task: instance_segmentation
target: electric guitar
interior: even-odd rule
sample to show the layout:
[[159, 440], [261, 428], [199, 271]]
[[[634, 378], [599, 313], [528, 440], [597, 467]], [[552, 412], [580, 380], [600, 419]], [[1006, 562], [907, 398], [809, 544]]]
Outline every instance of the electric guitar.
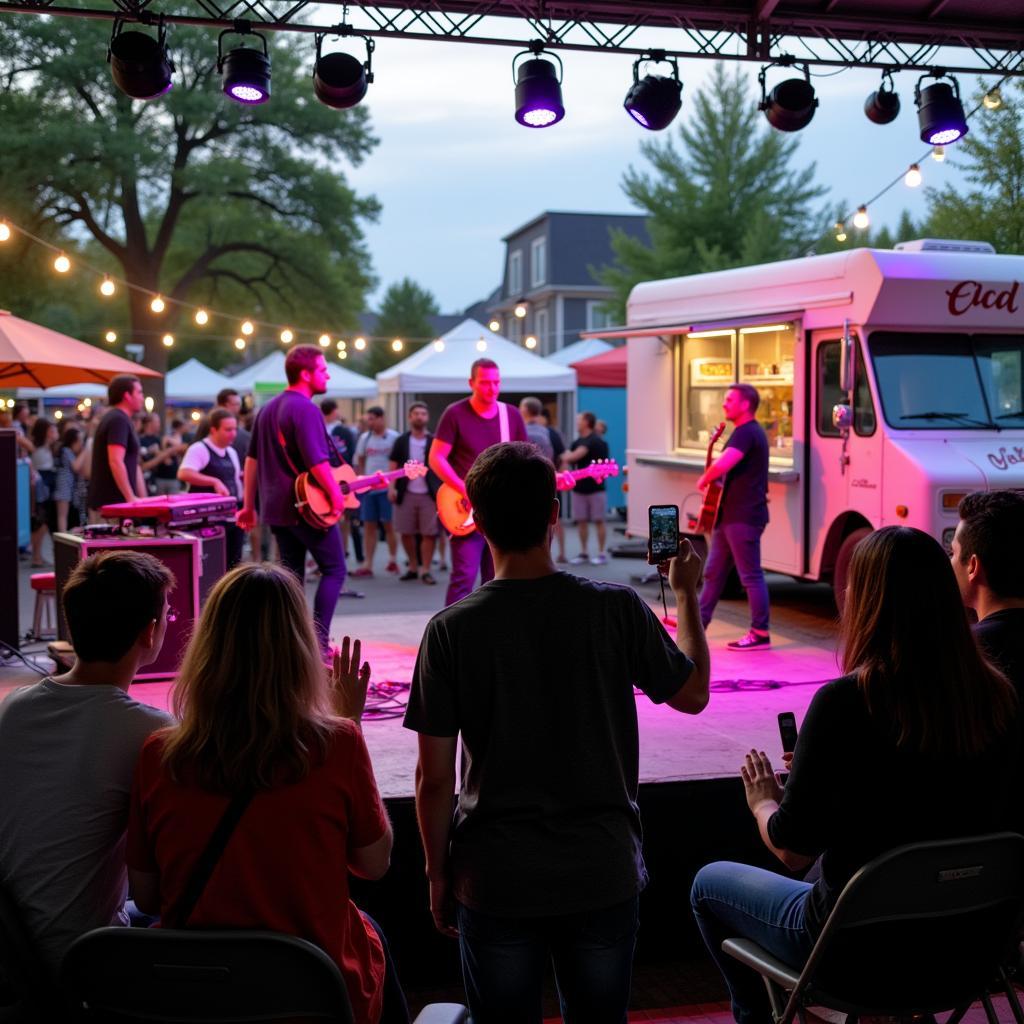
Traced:
[[[359, 508], [358, 493], [366, 490], [383, 488], [399, 478], [415, 479], [427, 475], [428, 468], [425, 464], [415, 461], [407, 461], [403, 468], [389, 472], [380, 472], [357, 478], [354, 468], [347, 464], [331, 467], [331, 474], [338, 483], [344, 498], [344, 508]], [[309, 472], [302, 472], [295, 480], [295, 506], [302, 518], [311, 526], [325, 530], [335, 525], [340, 518], [341, 512], [332, 512], [329, 496]]]
[[[695, 531], [699, 534], [710, 534], [716, 521], [722, 497], [724, 485], [724, 478], [719, 478], [709, 484], [704, 494], [702, 506], [696, 524]], [[726, 425], [723, 420], [713, 431], [708, 446], [705, 467], [705, 473], [713, 461], [713, 448], [723, 433]]]
[[[450, 485], [444, 482], [439, 489], [437, 496], [437, 506], [439, 518], [447, 531], [454, 536], [461, 537], [469, 535], [476, 530], [472, 507], [468, 499]], [[608, 477], [618, 475], [619, 468], [615, 460], [600, 460], [580, 469], [556, 473], [556, 489], [560, 491], [572, 488], [578, 480], [585, 479], [603, 480]]]

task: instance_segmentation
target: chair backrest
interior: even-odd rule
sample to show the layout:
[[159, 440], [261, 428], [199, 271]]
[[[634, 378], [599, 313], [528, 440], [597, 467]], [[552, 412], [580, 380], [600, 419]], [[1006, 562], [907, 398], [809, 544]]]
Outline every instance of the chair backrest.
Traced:
[[983, 991], [1015, 935], [1024, 909], [1024, 836], [1002, 833], [991, 835], [914, 844], [889, 851], [860, 869], [847, 883], [823, 929], [804, 973], [810, 983], [854, 1004], [896, 1010], [906, 1008], [929, 1012], [945, 1009]]
[[307, 1019], [328, 1019], [339, 1024], [352, 1024], [352, 1013], [344, 980], [337, 965], [318, 947], [302, 939], [270, 932], [103, 928], [85, 934], [72, 944], [62, 966], [62, 984], [87, 1019], [149, 1022], [232, 1022]]
[[36, 951], [34, 942], [23, 923], [20, 912], [6, 888], [0, 883], [0, 1006], [19, 1000], [38, 1006], [46, 1006], [53, 997], [53, 981]]

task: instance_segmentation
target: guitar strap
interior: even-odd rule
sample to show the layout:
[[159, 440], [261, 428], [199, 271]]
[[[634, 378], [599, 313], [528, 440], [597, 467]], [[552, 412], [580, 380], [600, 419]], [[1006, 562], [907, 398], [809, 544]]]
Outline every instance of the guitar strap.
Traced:
[[502, 444], [510, 441], [510, 434], [508, 404], [499, 401], [498, 406], [500, 440]]

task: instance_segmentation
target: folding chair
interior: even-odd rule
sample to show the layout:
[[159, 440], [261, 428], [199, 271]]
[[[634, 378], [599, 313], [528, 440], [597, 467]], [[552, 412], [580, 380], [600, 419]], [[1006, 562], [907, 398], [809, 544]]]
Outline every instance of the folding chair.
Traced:
[[745, 937], [724, 940], [722, 950], [763, 975], [777, 1024], [790, 1024], [795, 1015], [804, 1024], [806, 1007], [820, 1006], [847, 1014], [847, 1024], [854, 1024], [862, 1016], [907, 1016], [953, 1010], [947, 1024], [957, 1024], [974, 1001], [982, 999], [990, 1024], [999, 1024], [986, 993], [995, 978], [1005, 988], [1017, 1015], [1021, 1010], [1003, 967], [1016, 940], [1024, 906], [1024, 837], [1011, 833], [913, 844], [889, 851], [861, 868], [845, 886], [802, 970], [786, 965]]
[[0, 884], [0, 1020], [10, 1022], [36, 1020], [50, 1012], [59, 1011], [59, 1003], [54, 993], [53, 981], [37, 953], [32, 939], [24, 926], [18, 909], [6, 888]]
[[[61, 969], [62, 983], [82, 1020], [131, 1024], [147, 1022], [216, 1024], [326, 1019], [341, 1024], [355, 1024], [343, 977], [335, 962], [318, 947], [300, 938], [269, 932], [102, 928], [85, 934], [71, 945]], [[433, 1004], [417, 1018], [417, 1024], [460, 1024], [469, 1018], [465, 1008], [455, 1004]]]

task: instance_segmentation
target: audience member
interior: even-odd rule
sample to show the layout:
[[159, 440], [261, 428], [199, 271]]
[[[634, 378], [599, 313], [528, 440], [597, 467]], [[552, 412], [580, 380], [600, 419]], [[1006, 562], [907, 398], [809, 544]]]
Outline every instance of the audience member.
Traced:
[[1006, 674], [1014, 685], [1020, 699], [1024, 701], [1024, 522], [1024, 492], [1005, 490], [969, 494], [959, 504], [960, 519], [952, 543], [952, 563], [964, 604], [976, 612], [978, 621], [974, 627], [974, 634], [986, 656]]
[[889, 849], [912, 842], [997, 831], [1016, 825], [1018, 735], [1015, 693], [1006, 678], [981, 657], [968, 628], [952, 568], [940, 545], [925, 533], [906, 527], [886, 527], [867, 536], [854, 550], [841, 626], [844, 676], [818, 689], [805, 716], [785, 788], [780, 788], [765, 752], [751, 750], [741, 769], [747, 800], [766, 846], [792, 871], [800, 871], [820, 856], [820, 876], [813, 884], [750, 866], [720, 861], [702, 868], [692, 886], [692, 907], [708, 948], [729, 986], [735, 1020], [741, 1024], [770, 1024], [773, 1018], [760, 976], [719, 949], [726, 936], [746, 936], [795, 969], [804, 963], [843, 886], [862, 865]]
[[[677, 602], [679, 632], [674, 645], [650, 608], [631, 588], [587, 580], [557, 570], [550, 556], [550, 533], [557, 516], [555, 469], [530, 443], [507, 443], [490, 446], [477, 458], [465, 482], [478, 527], [491, 549], [495, 578], [434, 617], [427, 626], [417, 659], [404, 725], [418, 732], [417, 811], [425, 848], [431, 911], [439, 931], [459, 938], [468, 1000], [474, 1020], [523, 1024], [539, 1020], [546, 958], [552, 955], [565, 1021], [625, 1022], [640, 895], [647, 882], [638, 809], [638, 732], [634, 684], [656, 702], [695, 715], [708, 701], [709, 663], [696, 594], [702, 563], [685, 539], [667, 571]], [[462, 744], [458, 808], [452, 822], [458, 737]]]
[[160, 468], [169, 464], [176, 470], [178, 460], [177, 456], [184, 450], [183, 446], [171, 446], [161, 432], [161, 417], [155, 413], [148, 413], [142, 419], [142, 432], [139, 439], [140, 449], [139, 457], [148, 492], [152, 494], [177, 492], [158, 487], [160, 478], [159, 473]]
[[[173, 692], [173, 704], [181, 724], [154, 736], [144, 745], [135, 774], [129, 823], [128, 862], [133, 894], [139, 906], [174, 927], [264, 929], [303, 937], [321, 947], [337, 964], [345, 977], [355, 1021], [408, 1021], [408, 1015], [378, 928], [350, 900], [348, 873], [376, 880], [389, 869], [392, 834], [359, 725], [370, 674], [369, 664], [360, 664], [360, 643], [346, 637], [327, 677], [302, 588], [289, 570], [264, 563], [238, 567], [215, 584], [185, 655]], [[192, 905], [184, 896], [197, 881], [197, 864], [220, 820], [234, 810], [238, 824]]]
[[[350, 466], [354, 466], [356, 457], [355, 453], [357, 438], [355, 431], [346, 425], [341, 415], [336, 401], [332, 399], [324, 399], [319, 405], [324, 418], [325, 426], [339, 456]], [[359, 564], [363, 563], [364, 555], [360, 514], [359, 508], [346, 508], [338, 522], [347, 555], [350, 539], [351, 539], [353, 554]]]
[[[226, 408], [218, 407], [211, 412], [209, 419], [209, 431], [206, 438], [189, 446], [182, 460], [178, 473], [179, 479], [188, 486], [190, 492], [213, 493], [226, 497], [233, 497], [240, 504], [243, 497], [241, 467], [237, 452], [233, 446], [237, 430], [237, 420]], [[241, 561], [245, 535], [243, 530], [234, 522], [224, 524], [226, 543], [226, 568], [231, 569]]]
[[[431, 572], [435, 543], [439, 530], [435, 497], [441, 481], [431, 469], [425, 476], [412, 479], [400, 478], [389, 488], [388, 497], [394, 507], [394, 524], [408, 559], [408, 569], [399, 579], [404, 580], [422, 579], [424, 584], [433, 585], [437, 582]], [[425, 403], [415, 402], [408, 409], [409, 430], [397, 438], [390, 453], [389, 468], [394, 471], [411, 460], [427, 465], [434, 435], [428, 430], [429, 410]]]
[[53, 497], [56, 509], [56, 527], [60, 533], [86, 523], [83, 480], [81, 476], [81, 462], [85, 445], [84, 429], [69, 422], [61, 434], [56, 462], [55, 484]]
[[[560, 466], [561, 456], [565, 449], [564, 441], [558, 433], [546, 425], [543, 405], [538, 398], [530, 396], [521, 400], [518, 408], [526, 426], [527, 438], [552, 462], [556, 469]], [[560, 511], [558, 520], [553, 531], [554, 541], [557, 551], [556, 562], [564, 565], [567, 561], [565, 547], [565, 534]]]
[[[230, 413], [236, 420], [236, 435], [232, 445], [238, 457], [240, 465], [244, 465], [244, 461], [248, 453], [251, 437], [250, 431], [243, 425], [242, 414], [243, 403], [239, 392], [232, 388], [228, 387], [220, 390], [217, 394], [215, 400], [215, 408], [223, 409]], [[202, 441], [208, 434], [212, 425], [210, 416], [205, 416], [201, 421], [196, 431], [194, 439], [191, 443]]]
[[30, 436], [31, 418], [27, 402], [17, 402], [14, 407], [12, 417], [12, 425], [16, 432], [16, 440], [19, 453], [24, 456], [30, 456], [34, 449]]
[[[588, 562], [589, 524], [594, 523], [596, 527], [597, 551], [589, 560], [594, 565], [605, 564], [608, 560], [606, 549], [606, 534], [607, 498], [605, 481], [583, 478], [576, 483], [572, 499], [573, 518], [578, 526], [581, 552], [571, 560], [574, 565]], [[574, 440], [570, 449], [564, 452], [561, 457], [563, 465], [567, 468], [583, 469], [595, 461], [609, 459], [609, 448], [607, 442], [595, 432], [596, 417], [592, 412], [584, 411], [577, 415], [578, 437]]]
[[0, 875], [45, 963], [54, 976], [71, 941], [97, 926], [128, 925], [125, 832], [133, 767], [146, 736], [172, 721], [166, 713], [136, 702], [127, 692], [139, 669], [157, 658], [163, 641], [172, 575], [158, 560], [142, 552], [118, 551], [93, 555], [75, 566], [63, 588], [63, 611], [77, 658], [72, 670], [11, 693], [0, 705]]
[[144, 407], [144, 393], [140, 378], [130, 375], [118, 375], [108, 385], [109, 408], [100, 423], [95, 435], [88, 496], [88, 505], [91, 512], [97, 513], [103, 505], [124, 502], [146, 497], [147, 493], [139, 460], [140, 445], [138, 436], [132, 426], [132, 416]]
[[33, 448], [30, 459], [34, 480], [31, 525], [31, 565], [35, 568], [44, 568], [50, 566], [42, 558], [42, 546], [48, 532], [56, 532], [56, 507], [54, 499], [56, 476], [54, 447], [59, 439], [56, 425], [46, 417], [38, 416], [31, 426], [30, 435]]
[[[365, 562], [351, 574], [357, 577], [372, 577], [376, 546], [382, 537], [386, 542], [388, 553], [386, 572], [398, 574], [397, 543], [392, 518], [392, 507], [386, 488], [364, 491], [360, 496], [361, 520], [365, 528]], [[397, 431], [387, 427], [386, 414], [382, 407], [374, 406], [366, 411], [368, 430], [358, 438], [356, 450], [356, 464], [360, 476], [389, 470], [391, 450], [399, 435]]]

